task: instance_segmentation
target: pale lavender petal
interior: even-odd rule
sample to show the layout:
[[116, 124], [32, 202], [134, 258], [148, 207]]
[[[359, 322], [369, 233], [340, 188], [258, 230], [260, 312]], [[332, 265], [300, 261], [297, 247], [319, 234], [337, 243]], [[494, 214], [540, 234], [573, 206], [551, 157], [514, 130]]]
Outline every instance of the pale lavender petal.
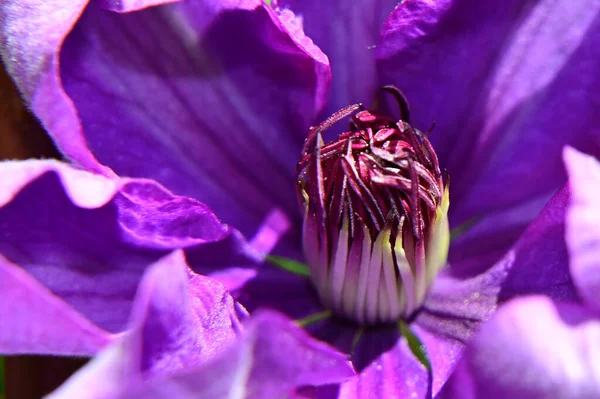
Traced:
[[[278, 208], [291, 217], [299, 218], [292, 182], [297, 158], [305, 135], [324, 101], [330, 75], [327, 59], [288, 18], [280, 17], [260, 0], [239, 3], [203, 1], [184, 1], [123, 14], [107, 11], [91, 4], [66, 39], [60, 54], [62, 83], [76, 106], [87, 142], [98, 159], [120, 175], [153, 178], [175, 192], [201, 200], [248, 237], [254, 234], [269, 213]], [[61, 146], [67, 130], [50, 131]]]
[[564, 159], [569, 175], [569, 183], [572, 193], [572, 199], [567, 216], [566, 240], [568, 244], [571, 263], [570, 267], [572, 277], [582, 297], [586, 300], [588, 304], [596, 309], [600, 310], [600, 299], [599, 295], [600, 289], [600, 165], [596, 159], [578, 152], [572, 148], [566, 147], [563, 153]]
[[600, 66], [600, 47], [598, 41], [600, 26], [600, 2], [561, 0], [544, 0], [529, 4], [518, 0], [493, 3], [470, 0], [439, 1], [410, 0], [401, 3], [385, 26], [378, 50], [383, 83], [394, 83], [404, 91], [410, 101], [414, 124], [425, 130], [436, 120], [436, 129], [431, 135], [442, 165], [448, 169], [452, 178], [451, 222], [459, 224], [473, 217], [482, 217], [494, 233], [484, 247], [495, 254], [487, 259], [488, 267], [506, 251], [554, 192], [564, 184], [565, 174], [559, 156], [562, 146], [567, 142], [599, 153], [597, 105], [600, 100], [600, 80], [595, 72]]
[[353, 1], [351, 8], [345, 0], [322, 1], [318, 0], [281, 0], [276, 2], [281, 9], [290, 9], [300, 17], [305, 33], [329, 56], [332, 72], [332, 85], [324, 115], [326, 117], [346, 106], [355, 103], [363, 103], [368, 106], [374, 101], [378, 89], [377, 72], [375, 66], [375, 46], [379, 39], [381, 27], [399, 1], [397, 0], [367, 0]]
[[600, 396], [600, 323], [592, 312], [579, 305], [554, 302], [547, 297], [533, 296], [514, 300], [501, 307], [497, 313], [481, 330], [469, 345], [458, 367], [444, 388], [439, 398], [473, 399], [478, 398], [524, 398], [539, 399], [562, 398], [595, 398]]
[[133, 307], [129, 329], [120, 340], [116, 341], [54, 393], [51, 397], [62, 398], [80, 398], [85, 391], [88, 399], [110, 398], [119, 395], [130, 386], [157, 376], [162, 377], [206, 364], [219, 357], [232, 346], [243, 328], [241, 322], [247, 315], [244, 309], [234, 302], [221, 284], [209, 278], [195, 274], [188, 267], [182, 250], [177, 250], [152, 265], [145, 274], [138, 290]]
[[111, 338], [109, 333], [92, 324], [59, 298], [17, 266], [11, 263], [0, 255], [0, 313], [2, 320], [2, 326], [0, 330], [0, 354], [47, 354], [81, 356], [88, 356], [96, 353], [110, 342]]
[[82, 133], [81, 125], [72, 102], [64, 91], [59, 75], [58, 52], [65, 37], [72, 28], [87, 5], [89, 0], [7, 0], [0, 3], [0, 53], [9, 73], [14, 80], [24, 97], [48, 131], [53, 132], [62, 131], [64, 137], [59, 143], [61, 150], [70, 158], [92, 171], [112, 175], [111, 170], [99, 164], [95, 157], [90, 153]]
[[107, 178], [78, 170], [56, 161], [24, 161], [0, 163], [0, 226], [0, 253], [32, 275], [55, 295], [65, 301], [98, 326], [112, 332], [123, 331], [137, 286], [145, 268], [174, 248], [189, 247], [221, 240], [228, 235], [228, 228], [220, 223], [206, 206], [196, 201], [174, 195], [153, 181], [145, 180]]

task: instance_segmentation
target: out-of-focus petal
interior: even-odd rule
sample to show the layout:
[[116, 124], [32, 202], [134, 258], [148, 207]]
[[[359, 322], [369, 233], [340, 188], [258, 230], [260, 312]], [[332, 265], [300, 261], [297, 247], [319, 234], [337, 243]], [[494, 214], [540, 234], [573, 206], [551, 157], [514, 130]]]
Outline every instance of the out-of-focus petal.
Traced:
[[[383, 82], [396, 84], [404, 91], [410, 101], [415, 126], [426, 130], [435, 120], [437, 129], [430, 135], [443, 166], [448, 169], [452, 178], [452, 206], [450, 220], [457, 225], [474, 216], [502, 220], [506, 214], [510, 224], [495, 223], [496, 235], [504, 238], [490, 244], [496, 255], [488, 264], [499, 258], [539, 211], [545, 202], [566, 180], [559, 154], [563, 145], [568, 142], [592, 152], [600, 152], [597, 109], [600, 99], [600, 80], [595, 72], [600, 66], [600, 1], [544, 0], [532, 3], [514, 0], [497, 3], [462, 0], [439, 2], [416, 0], [401, 3], [386, 25], [378, 51]], [[419, 29], [406, 29], [415, 24]]]
[[140, 10], [146, 8], [153, 6], [164, 4], [181, 0], [93, 0], [102, 7], [108, 10], [119, 12], [128, 12]]
[[[65, 89], [77, 110], [83, 134], [95, 156], [119, 175], [152, 178], [179, 194], [198, 199], [206, 203], [227, 222], [236, 226], [247, 236], [254, 234], [269, 213], [278, 207], [291, 218], [300, 218], [292, 182], [303, 139], [325, 100], [330, 74], [327, 58], [288, 18], [280, 18], [276, 12], [259, 0], [242, 2], [179, 2], [128, 13], [114, 13], [90, 4], [65, 41], [60, 53], [61, 77]], [[73, 126], [50, 131], [61, 148]]]
[[322, 1], [318, 0], [278, 0], [277, 4], [282, 9], [290, 9], [297, 14], [306, 34], [329, 56], [332, 72], [332, 85], [324, 115], [326, 117], [349, 104], [364, 103], [368, 106], [375, 98], [378, 89], [377, 72], [375, 68], [375, 46], [378, 41], [382, 25], [398, 3], [398, 0], [366, 0], [354, 1], [351, 8], [345, 0]]
[[176, 251], [151, 266], [145, 274], [136, 295], [130, 322], [130, 328], [121, 339], [117, 341], [81, 370], [50, 397], [60, 398], [82, 398], [110, 398], [118, 395], [129, 386], [156, 376], [165, 376], [190, 368], [197, 367], [210, 361], [232, 346], [236, 338], [242, 331], [241, 321], [246, 315], [245, 310], [235, 303], [219, 283], [206, 277], [194, 274], [187, 265], [182, 251]]
[[572, 199], [567, 216], [566, 237], [569, 249], [571, 274], [579, 292], [589, 305], [600, 311], [600, 169], [600, 164], [593, 157], [585, 155], [567, 147], [563, 153], [564, 159], [569, 175], [569, 182], [572, 193]]
[[111, 332], [121, 331], [127, 319], [136, 288], [145, 268], [173, 249], [218, 241], [227, 236], [228, 231], [204, 204], [186, 198], [175, 196], [156, 183], [148, 180], [107, 178], [75, 169], [55, 161], [24, 161], [0, 163], [0, 226], [0, 253], [12, 262], [22, 267], [55, 295], [65, 301], [95, 324]]
[[513, 300], [500, 308], [496, 314], [481, 330], [468, 346], [462, 359], [439, 397], [463, 399], [486, 398], [495, 399], [512, 397], [538, 399], [563, 398], [595, 398], [600, 396], [600, 323], [590, 311], [579, 305], [554, 302], [547, 297], [533, 296]]
[[27, 353], [69, 355], [78, 356], [93, 355], [110, 342], [109, 334], [95, 326], [57, 297], [16, 265], [12, 264], [0, 255], [0, 313], [2, 320], [2, 328], [0, 328], [0, 353], [7, 354]]

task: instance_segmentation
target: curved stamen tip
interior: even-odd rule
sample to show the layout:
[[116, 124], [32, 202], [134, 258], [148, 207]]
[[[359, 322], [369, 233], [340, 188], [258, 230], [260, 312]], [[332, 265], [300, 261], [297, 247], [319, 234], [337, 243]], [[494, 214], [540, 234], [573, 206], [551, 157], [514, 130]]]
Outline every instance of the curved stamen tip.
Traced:
[[399, 107], [400, 113], [400, 119], [409, 123], [410, 123], [410, 109], [409, 104], [405, 96], [402, 91], [395, 86], [391, 85], [381, 86], [380, 90], [384, 91], [393, 95], [397, 102]]
[[[297, 188], [304, 215], [304, 249], [312, 280], [321, 298], [322, 303], [336, 314], [362, 324], [386, 323], [409, 317], [420, 307], [436, 274], [445, 263], [449, 239], [447, 218], [448, 194], [435, 152], [426, 135], [411, 126], [408, 103], [400, 90], [393, 86], [384, 86], [380, 89], [394, 95], [400, 108], [401, 121], [364, 109], [358, 104], [344, 108], [310, 131], [308, 140], [313, 142], [304, 149], [297, 171]], [[341, 134], [332, 142], [315, 144], [323, 131], [342, 119], [352, 117], [351, 130]]]

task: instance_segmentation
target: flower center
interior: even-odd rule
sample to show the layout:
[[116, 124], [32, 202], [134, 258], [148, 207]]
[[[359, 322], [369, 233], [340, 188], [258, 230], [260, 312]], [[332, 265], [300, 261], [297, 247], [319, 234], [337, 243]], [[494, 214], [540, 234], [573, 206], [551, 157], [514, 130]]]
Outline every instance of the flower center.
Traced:
[[[297, 190], [304, 212], [303, 245], [312, 280], [324, 306], [341, 316], [362, 324], [372, 324], [390, 322], [409, 317], [420, 307], [433, 280], [446, 261], [449, 243], [447, 212], [449, 205], [447, 179], [444, 183], [436, 154], [426, 135], [409, 125], [409, 113], [407, 103], [398, 89], [388, 86], [381, 88], [396, 96], [401, 112], [400, 120], [366, 110], [359, 104], [349, 106], [337, 112], [319, 125], [311, 129], [305, 142], [301, 160], [297, 170]], [[324, 144], [321, 134], [335, 123], [351, 116], [351, 127], [334, 141]]]

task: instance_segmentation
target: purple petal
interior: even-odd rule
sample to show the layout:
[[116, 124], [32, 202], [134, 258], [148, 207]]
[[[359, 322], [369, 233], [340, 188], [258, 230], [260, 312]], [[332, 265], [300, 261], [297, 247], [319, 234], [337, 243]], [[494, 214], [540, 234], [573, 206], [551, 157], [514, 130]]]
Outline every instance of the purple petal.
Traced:
[[[361, 371], [358, 376], [340, 385], [340, 398], [407, 398], [411, 397], [424, 398], [429, 387], [428, 372], [412, 353], [405, 339], [399, 339], [397, 330], [393, 335], [388, 331], [366, 333], [359, 341], [353, 359], [357, 363], [366, 362], [367, 366]], [[376, 358], [370, 359], [376, 353]]]
[[414, 0], [401, 3], [385, 26], [378, 52], [383, 82], [397, 84], [411, 101], [414, 125], [425, 130], [436, 120], [437, 126], [431, 136], [443, 166], [448, 169], [452, 178], [452, 202], [451, 219], [456, 225], [474, 216], [498, 216], [497, 220], [507, 219], [511, 224], [495, 224], [496, 235], [503, 238], [486, 244], [496, 252], [496, 259], [507, 249], [539, 211], [544, 203], [566, 180], [559, 156], [562, 146], [567, 142], [599, 152], [596, 105], [600, 99], [600, 80], [595, 72], [600, 66], [599, 4], [582, 1], [540, 1], [528, 7], [523, 1], [515, 0], [492, 4], [470, 0], [437, 2]]
[[63, 89], [60, 81], [58, 62], [58, 51], [64, 39], [86, 7], [89, 0], [51, 0], [47, 1], [31, 0], [6, 0], [0, 6], [0, 53], [9, 73], [15, 81], [24, 97], [49, 132], [62, 131], [64, 137], [60, 144], [61, 150], [68, 156], [90, 170], [109, 175], [113, 174], [111, 170], [102, 166], [88, 150], [74, 106]]
[[477, 336], [472, 340], [456, 370], [439, 397], [467, 399], [478, 398], [529, 398], [533, 399], [556, 398], [594, 398], [600, 396], [600, 324], [590, 311], [578, 305], [554, 302], [547, 297], [536, 296], [514, 300], [499, 309], [495, 317], [485, 324]]
[[438, 276], [421, 312], [410, 326], [423, 344], [430, 360], [433, 374], [433, 395], [437, 393], [445, 382], [460, 358], [463, 348], [482, 323], [490, 317], [495, 310], [499, 291], [502, 283], [506, 276], [504, 265], [500, 264], [477, 276], [469, 278], [456, 278], [446, 272]]
[[[299, 217], [293, 185], [294, 169], [304, 137], [324, 101], [330, 77], [327, 58], [302, 33], [289, 14], [279, 16], [261, 1], [254, 0], [237, 5], [208, 1], [175, 3], [123, 14], [109, 12], [91, 3], [65, 41], [60, 53], [62, 84], [77, 110], [81, 122], [65, 124], [63, 128], [49, 129], [61, 149], [71, 158], [79, 160], [80, 153], [68, 151], [66, 145], [75, 131], [81, 131], [95, 156], [120, 175], [152, 178], [177, 193], [201, 200], [248, 236], [255, 232], [269, 212], [279, 208], [288, 215]], [[33, 107], [38, 115], [44, 114]]]
[[351, 8], [345, 0], [322, 1], [318, 0], [279, 0], [278, 5], [282, 8], [290, 8], [300, 17], [306, 33], [329, 57], [333, 77], [332, 86], [324, 116], [328, 116], [349, 104], [358, 103], [371, 104], [378, 89], [377, 73], [375, 67], [375, 46], [379, 38], [381, 27], [398, 2], [398, 0], [366, 0], [354, 1]]
[[315, 387], [303, 387], [298, 393], [299, 397], [329, 399], [338, 398], [396, 398], [413, 397], [424, 398], [430, 387], [429, 375], [426, 369], [412, 353], [405, 339], [401, 337], [399, 328], [395, 325], [387, 326], [380, 326], [359, 332], [357, 326], [350, 323], [338, 321], [330, 318], [322, 322], [310, 325], [306, 328], [311, 331], [313, 336], [331, 344], [344, 353], [350, 353], [353, 365], [358, 372], [357, 376], [338, 385]]
[[0, 255], [0, 315], [2, 315], [2, 328], [0, 328], [0, 353], [7, 354], [33, 353], [38, 354], [54, 354], [78, 356], [83, 356], [95, 354], [110, 342], [109, 334], [92, 324], [21, 269], [8, 261]]
[[241, 330], [240, 318], [245, 317], [246, 311], [237, 305], [221, 284], [214, 280], [194, 273], [187, 267], [183, 253], [178, 251], [160, 260], [146, 273], [138, 290], [132, 313], [131, 325], [133, 330], [126, 342], [127, 349], [138, 362], [135, 366], [135, 370], [144, 374], [165, 374], [202, 364], [217, 356], [223, 349], [231, 345]]
[[121, 340], [117, 341], [81, 370], [53, 394], [59, 398], [81, 397], [82, 392], [88, 392], [90, 398], [107, 398], [114, 397], [131, 385], [149, 378], [169, 375], [210, 362], [232, 346], [242, 327], [239, 319], [247, 317], [245, 311], [235, 303], [221, 284], [206, 277], [194, 274], [188, 267], [182, 251], [176, 251], [151, 266], [145, 274], [137, 292], [130, 322], [130, 327]]
[[[527, 229], [511, 249], [491, 268], [483, 272], [476, 267], [469, 268], [464, 264], [452, 265], [437, 279], [430, 295], [414, 324], [414, 330], [423, 342], [429, 355], [433, 371], [433, 393], [437, 393], [450, 374], [459, 359], [463, 349], [481, 323], [489, 318], [496, 308], [496, 303], [506, 301], [516, 296], [531, 294], [544, 294], [558, 300], [577, 300], [577, 293], [569, 275], [567, 253], [564, 238], [564, 220], [566, 205], [569, 200], [569, 190], [565, 187], [554, 196], [537, 218]], [[470, 278], [477, 271], [482, 273]]]
[[600, 164], [592, 157], [584, 155], [568, 147], [564, 151], [563, 155], [569, 175], [569, 182], [572, 192], [572, 198], [567, 217], [566, 239], [568, 244], [571, 263], [571, 274], [579, 292], [589, 305], [600, 310], [600, 300], [598, 296], [600, 289], [600, 206], [599, 202], [600, 194]]
[[569, 187], [565, 186], [552, 198], [536, 219], [530, 225], [520, 238], [498, 263], [504, 266], [508, 273], [506, 280], [503, 284], [500, 300], [505, 301], [514, 297], [529, 294], [542, 294], [561, 301], [575, 301], [579, 298], [569, 272], [568, 256], [565, 238], [565, 218], [566, 208], [571, 195]]
[[[133, 397], [156, 398], [175, 397], [184, 399], [201, 397], [212, 398], [236, 397], [268, 399], [286, 397], [299, 385], [318, 385], [336, 383], [351, 377], [354, 373], [347, 360], [335, 350], [313, 339], [287, 319], [275, 313], [264, 312], [253, 317], [247, 327], [247, 331], [231, 349], [222, 352], [215, 358], [199, 368], [185, 370], [176, 374], [157, 376], [129, 387], [124, 385], [120, 396], [104, 396], [109, 398], [116, 397]], [[78, 374], [62, 388], [73, 390], [83, 387], [83, 382], [95, 381], [87, 373], [95, 366], [93, 362], [79, 373], [81, 378], [87, 377], [87, 381], [78, 378]]]
[[56, 161], [24, 161], [0, 163], [0, 225], [0, 253], [27, 271], [55, 295], [65, 301], [95, 324], [111, 332], [122, 331], [127, 319], [136, 288], [145, 268], [173, 248], [184, 247], [220, 240], [227, 235], [228, 229], [218, 221], [206, 206], [195, 201], [173, 195], [157, 184], [149, 180], [111, 179], [77, 170]]

